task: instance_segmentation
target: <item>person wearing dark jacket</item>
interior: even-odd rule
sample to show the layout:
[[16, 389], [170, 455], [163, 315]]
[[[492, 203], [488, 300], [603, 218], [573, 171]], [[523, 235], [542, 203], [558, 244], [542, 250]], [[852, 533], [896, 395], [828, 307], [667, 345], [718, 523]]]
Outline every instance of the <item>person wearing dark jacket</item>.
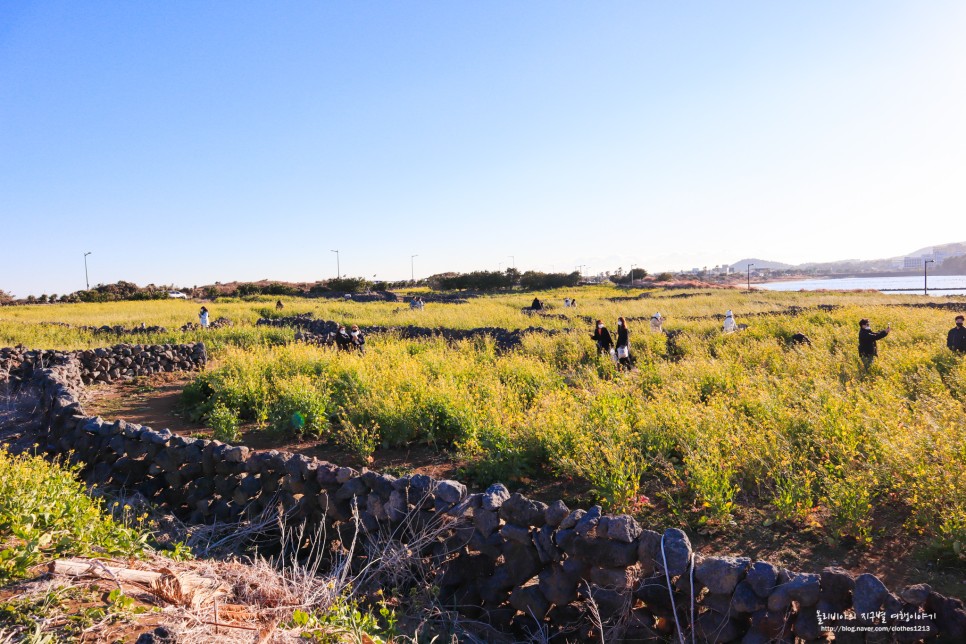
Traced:
[[868, 319], [863, 319], [859, 321], [860, 326], [858, 352], [861, 358], [866, 367], [870, 366], [877, 355], [877, 341], [886, 337], [892, 329], [890, 324], [884, 331], [876, 332], [872, 332], [870, 323]]
[[351, 336], [349, 334], [346, 330], [345, 326], [340, 324], [334, 339], [338, 350], [347, 351], [351, 348], [352, 342]]
[[631, 367], [629, 348], [629, 340], [628, 336], [629, 332], [626, 322], [623, 317], [619, 317], [617, 324], [617, 336], [616, 349], [618, 361], [618, 369], [625, 369], [630, 371]]
[[534, 310], [542, 310], [543, 306], [541, 301], [537, 298], [535, 297], [531, 305], [531, 309]]
[[350, 347], [357, 349], [360, 353], [364, 353], [365, 338], [357, 325], [353, 325], [351, 329], [350, 338]]
[[966, 328], [964, 328], [964, 315], [958, 315], [955, 319], [955, 326], [947, 333], [947, 347], [951, 350], [962, 353], [966, 353]]
[[594, 332], [590, 337], [596, 342], [598, 355], [605, 353], [609, 353], [614, 344], [611, 336], [601, 320], [597, 320]]

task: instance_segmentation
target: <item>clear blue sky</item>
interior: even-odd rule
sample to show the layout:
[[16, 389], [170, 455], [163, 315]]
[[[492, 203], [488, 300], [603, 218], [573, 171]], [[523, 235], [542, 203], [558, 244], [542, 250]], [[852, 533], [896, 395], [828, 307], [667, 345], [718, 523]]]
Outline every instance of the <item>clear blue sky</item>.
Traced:
[[497, 269], [514, 261], [520, 270], [570, 270], [583, 263], [593, 272], [637, 265], [653, 270], [712, 265], [751, 256], [790, 262], [892, 256], [966, 236], [966, 2], [952, 1], [704, 2], [95, 2], [0, 2], [0, 287], [19, 296], [83, 289], [83, 251], [90, 251], [91, 283], [128, 281], [191, 285], [238, 279], [312, 280], [334, 276], [338, 248], [344, 274], [399, 280], [408, 277], [413, 253], [417, 277], [447, 270]]

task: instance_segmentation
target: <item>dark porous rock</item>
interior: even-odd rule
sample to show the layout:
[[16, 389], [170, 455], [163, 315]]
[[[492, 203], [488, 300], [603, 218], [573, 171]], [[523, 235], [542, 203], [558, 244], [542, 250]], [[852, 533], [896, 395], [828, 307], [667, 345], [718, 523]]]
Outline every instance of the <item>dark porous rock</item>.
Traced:
[[484, 492], [482, 498], [482, 509], [493, 511], [499, 510], [503, 503], [510, 498], [510, 494], [506, 487], [499, 482], [488, 487]]
[[407, 513], [407, 505], [405, 493], [398, 490], [394, 490], [391, 494], [388, 502], [385, 506], [386, 511], [391, 521], [400, 521], [404, 519]]
[[800, 607], [798, 613], [793, 622], [793, 631], [797, 637], [807, 641], [820, 638], [822, 634], [822, 627], [819, 622], [817, 611], [815, 607]]
[[[671, 616], [671, 601], [666, 579], [663, 573], [644, 578], [640, 581], [634, 590], [634, 596], [644, 602], [653, 613], [661, 617]], [[678, 606], [683, 597], [680, 593], [675, 593], [675, 602]]]
[[741, 644], [772, 644], [772, 639], [759, 631], [754, 629], [749, 629], [741, 639]]
[[936, 614], [936, 625], [942, 634], [942, 641], [955, 642], [961, 642], [966, 641], [966, 611], [961, 600], [953, 598], [946, 598], [931, 592], [930, 598], [927, 602], [927, 612]]
[[564, 519], [570, 514], [570, 511], [566, 504], [561, 500], [557, 500], [548, 506], [545, 512], [545, 523], [550, 526], [555, 528], [559, 526]]
[[766, 607], [764, 600], [756, 594], [747, 580], [743, 580], [737, 584], [732, 597], [732, 610], [737, 613], [744, 613], [748, 614], [753, 613]]
[[396, 479], [389, 475], [379, 473], [372, 471], [365, 471], [360, 477], [369, 489], [375, 493], [385, 498], [389, 497], [393, 490], [393, 483]]
[[500, 535], [507, 541], [514, 541], [526, 545], [532, 544], [532, 541], [529, 529], [509, 523], [500, 528]]
[[560, 549], [572, 556], [574, 556], [577, 551], [577, 541], [578, 537], [573, 529], [558, 529], [555, 534], [555, 540]]
[[550, 602], [558, 606], [565, 605], [577, 599], [577, 586], [579, 578], [576, 574], [569, 572], [559, 565], [553, 565], [540, 572], [538, 578], [540, 590]]
[[512, 585], [520, 585], [527, 581], [538, 573], [541, 567], [535, 546], [526, 545], [511, 541], [504, 544], [503, 552], [505, 563], [503, 567], [507, 568]]
[[[732, 595], [728, 594], [706, 593], [700, 600], [698, 605], [723, 615], [729, 615], [732, 611]], [[689, 596], [689, 592], [684, 594]]]
[[589, 580], [598, 586], [625, 591], [629, 590], [637, 579], [633, 568], [614, 568], [592, 567], [589, 576]]
[[600, 505], [595, 505], [582, 516], [580, 518], [574, 527], [575, 532], [579, 535], [587, 535], [591, 530], [595, 529], [602, 516], [602, 509]]
[[510, 604], [525, 615], [533, 619], [540, 621], [545, 617], [550, 607], [550, 603], [541, 591], [537, 584], [533, 584], [526, 586], [517, 588], [513, 590], [510, 596]]
[[559, 525], [559, 529], [564, 530], [573, 529], [580, 520], [586, 513], [586, 511], [582, 509], [576, 509], [564, 518]]
[[925, 604], [932, 590], [930, 585], [926, 584], [909, 585], [900, 592], [900, 596], [902, 600], [914, 606], [921, 606]]
[[757, 631], [771, 640], [777, 640], [783, 638], [789, 630], [784, 611], [779, 613], [762, 610], [754, 613], [751, 618], [751, 628]]
[[336, 482], [340, 484], [345, 484], [351, 479], [355, 477], [359, 474], [356, 470], [348, 467], [339, 467], [336, 473]]
[[664, 641], [655, 628], [655, 619], [653, 614], [645, 608], [637, 608], [632, 610], [626, 625], [625, 635], [623, 641], [627, 644], [640, 644], [650, 642], [660, 642]]
[[554, 561], [558, 561], [562, 555], [553, 540], [553, 527], [546, 525], [541, 528], [534, 531], [533, 536], [534, 545], [536, 546], [541, 563], [545, 564]]
[[642, 569], [642, 574], [648, 576], [654, 573], [658, 568], [658, 559], [660, 551], [661, 534], [651, 530], [643, 530], [638, 539], [638, 556]]
[[627, 543], [631, 543], [641, 534], [642, 530], [640, 526], [634, 518], [628, 515], [621, 515], [610, 517], [604, 537]]
[[853, 606], [857, 614], [870, 613], [877, 612], [882, 605], [889, 592], [882, 582], [874, 575], [866, 573], [858, 576], [855, 581], [855, 587], [853, 593]]
[[247, 459], [250, 452], [250, 448], [243, 446], [233, 446], [226, 450], [224, 456], [224, 460], [230, 463], [242, 463]]
[[852, 605], [852, 593], [855, 587], [855, 580], [851, 573], [840, 568], [834, 567], [827, 567], [822, 570], [820, 577], [821, 589], [820, 599], [826, 607], [830, 608], [829, 612], [841, 612]]
[[754, 563], [748, 571], [746, 579], [756, 594], [763, 599], [768, 597], [777, 584], [778, 572], [776, 568], [772, 564], [765, 562], [759, 561]]
[[695, 630], [701, 642], [717, 643], [732, 642], [738, 638], [739, 632], [737, 623], [726, 615], [721, 614], [714, 611], [708, 611], [697, 617], [695, 621]]
[[610, 588], [606, 588], [595, 584], [591, 584], [585, 588], [593, 599], [596, 605], [602, 620], [607, 621], [613, 619], [617, 616], [629, 611], [632, 605], [632, 594]]
[[350, 499], [355, 496], [366, 494], [369, 492], [369, 488], [366, 484], [362, 477], [357, 477], [348, 481], [334, 494], [334, 498], [338, 501]]
[[700, 559], [696, 563], [694, 573], [696, 580], [708, 588], [709, 592], [719, 594], [732, 593], [739, 582], [744, 576], [750, 564], [750, 560], [746, 558], [724, 557], [709, 557]]
[[487, 537], [494, 533], [499, 528], [500, 522], [499, 517], [495, 511], [490, 511], [483, 509], [474, 512], [473, 521], [475, 526], [479, 531], [483, 537]]
[[435, 490], [436, 495], [443, 500], [449, 503], [456, 503], [463, 499], [466, 495], [467, 489], [465, 485], [456, 481], [449, 480], [445, 480], [438, 483]]
[[582, 536], [577, 536], [572, 553], [568, 550], [569, 554], [590, 564], [603, 567], [624, 567], [636, 564], [637, 554], [636, 544]]
[[683, 574], [688, 570], [692, 552], [690, 541], [684, 532], [675, 528], [665, 530], [663, 537], [663, 556], [659, 557], [658, 563], [661, 569], [666, 571], [672, 578]]
[[783, 585], [792, 599], [805, 607], [814, 607], [819, 601], [821, 589], [819, 575], [807, 573], [797, 574], [791, 581]]
[[514, 493], [510, 498], [503, 502], [499, 510], [500, 517], [506, 522], [522, 526], [534, 526], [539, 527], [543, 525], [545, 520], [544, 515], [547, 506], [543, 503], [529, 499], [518, 493]]

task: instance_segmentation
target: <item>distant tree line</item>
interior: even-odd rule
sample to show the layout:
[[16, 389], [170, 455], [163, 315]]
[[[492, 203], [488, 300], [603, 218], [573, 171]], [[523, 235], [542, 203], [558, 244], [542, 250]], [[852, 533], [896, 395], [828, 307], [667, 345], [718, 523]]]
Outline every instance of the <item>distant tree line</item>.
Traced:
[[580, 275], [577, 271], [570, 273], [547, 273], [532, 271], [521, 273], [513, 267], [504, 271], [476, 271], [468, 273], [445, 273], [432, 276], [426, 280], [427, 284], [435, 290], [464, 290], [489, 291], [507, 289], [518, 287], [528, 290], [538, 290], [562, 287], [569, 287], [576, 286], [580, 280]]

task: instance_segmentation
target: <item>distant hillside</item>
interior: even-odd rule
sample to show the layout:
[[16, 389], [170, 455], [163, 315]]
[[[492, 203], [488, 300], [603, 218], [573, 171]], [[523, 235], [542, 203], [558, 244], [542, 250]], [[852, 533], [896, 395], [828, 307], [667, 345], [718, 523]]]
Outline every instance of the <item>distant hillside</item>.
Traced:
[[934, 271], [936, 274], [953, 275], [966, 275], [966, 253], [958, 256], [947, 259]]
[[935, 274], [966, 274], [966, 242], [957, 242], [924, 247], [901, 256], [869, 260], [847, 259], [829, 262], [808, 262], [796, 265], [792, 265], [754, 258], [741, 260], [731, 265], [734, 271], [744, 271], [748, 263], [754, 263], [756, 268], [767, 268], [773, 270], [797, 270], [810, 271], [815, 270], [832, 273], [890, 272], [895, 271], [905, 257], [918, 257], [938, 252], [951, 256], [941, 265], [936, 267]]
[[749, 258], [740, 260], [730, 265], [731, 270], [737, 272], [746, 270], [748, 264], [754, 264], [754, 269], [785, 270], [794, 268], [792, 265], [779, 262], [766, 260], [755, 258]]

